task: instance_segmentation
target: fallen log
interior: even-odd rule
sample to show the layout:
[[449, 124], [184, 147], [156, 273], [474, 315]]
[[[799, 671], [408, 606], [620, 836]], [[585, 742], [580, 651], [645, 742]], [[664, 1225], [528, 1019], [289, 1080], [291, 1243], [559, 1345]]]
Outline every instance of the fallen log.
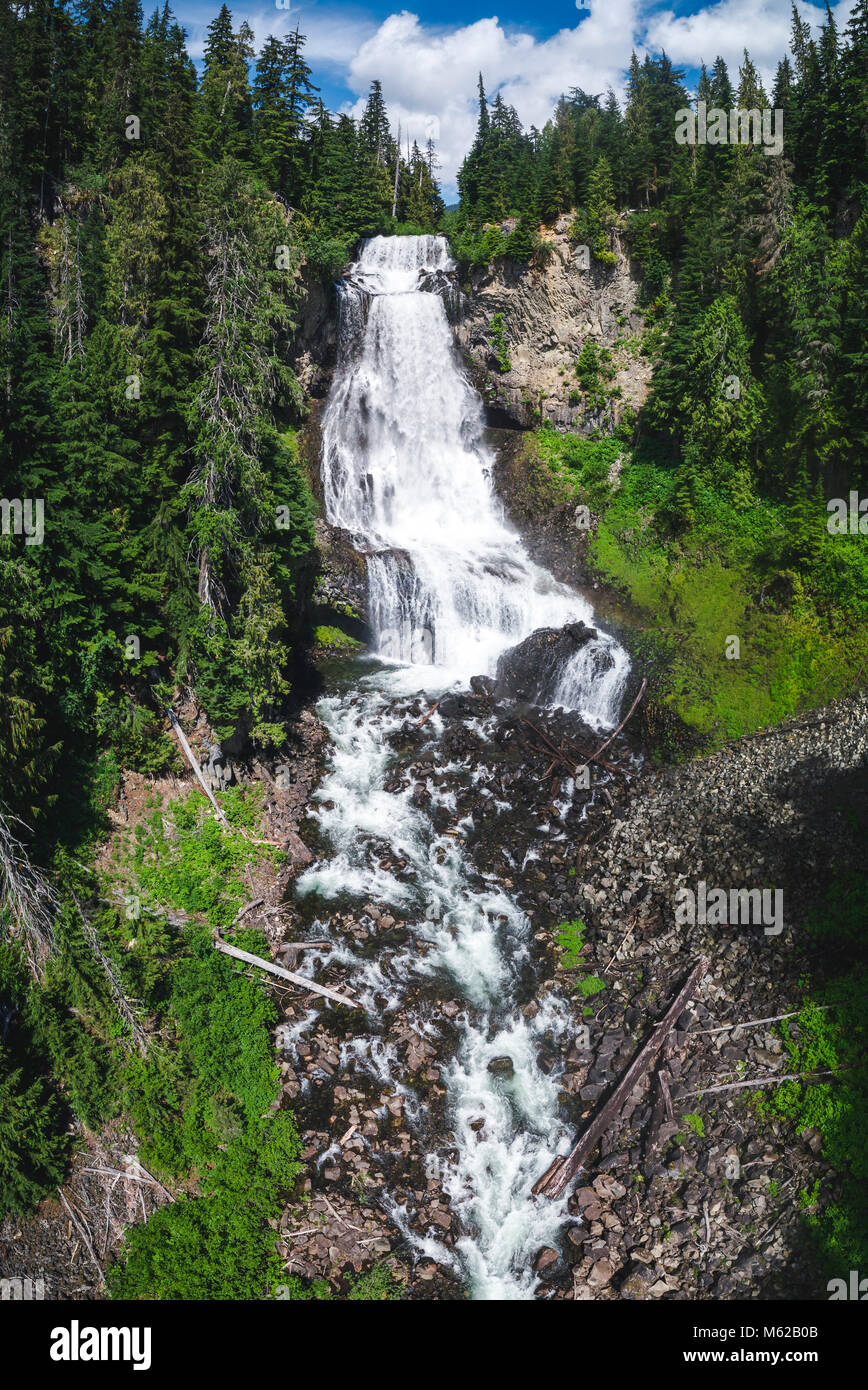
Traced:
[[531, 1193], [554, 1198], [559, 1197], [587, 1159], [601, 1137], [617, 1117], [637, 1083], [650, 1067], [664, 1040], [669, 1034], [700, 979], [704, 976], [708, 968], [708, 960], [700, 958], [664, 1015], [623, 1076], [610, 1097], [599, 1110], [572, 1150], [557, 1166], [553, 1164], [534, 1186]]
[[855, 1069], [849, 1067], [821, 1071], [767, 1076], [718, 1085], [695, 1087], [680, 1092], [675, 1099], [682, 1100], [694, 1095], [704, 1096], [741, 1089], [763, 1087], [793, 1081], [813, 1082], [823, 1077], [834, 1077], [845, 1071]]
[[225, 824], [226, 818], [224, 813], [206, 782], [199, 763], [194, 754], [179, 722], [172, 709], [167, 706], [167, 710], [172, 727], [188, 761], [219, 820]]
[[322, 950], [329, 950], [332, 944], [323, 938], [318, 940], [302, 941], [295, 941], [284, 944], [277, 953], [280, 954], [284, 951], [291, 951], [315, 948]]
[[[781, 1015], [758, 1019], [732, 1022], [728, 1024], [709, 1029], [699, 1030], [694, 1036], [717, 1034], [724, 1031], [733, 1031], [739, 1028], [752, 1028], [771, 1023], [790, 1019], [799, 1016], [800, 1011], [794, 1011]], [[820, 1011], [825, 1011], [834, 1006], [831, 1005], [818, 1006]]]
[[420, 729], [429, 720], [436, 711], [442, 701], [438, 699], [421, 719], [416, 722], [415, 728]]
[[264, 897], [259, 897], [248, 904], [237, 913], [235, 920], [236, 923], [240, 921], [246, 914], [262, 904], [264, 901]]
[[289, 971], [262, 958], [233, 946], [219, 939], [215, 939], [214, 944], [217, 949], [227, 955], [258, 967], [276, 976], [289, 981], [296, 985], [312, 991], [354, 1009], [364, 1007], [358, 1002], [327, 987]]

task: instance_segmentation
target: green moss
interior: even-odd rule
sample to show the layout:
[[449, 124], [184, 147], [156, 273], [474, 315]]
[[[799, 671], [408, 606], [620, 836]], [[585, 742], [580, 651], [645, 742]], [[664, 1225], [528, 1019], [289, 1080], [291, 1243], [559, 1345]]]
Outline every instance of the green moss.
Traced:
[[[798, 712], [826, 703], [863, 682], [868, 662], [868, 559], [848, 545], [848, 538], [826, 537], [814, 567], [803, 576], [777, 563], [786, 545], [788, 518], [784, 505], [760, 500], [742, 513], [701, 483], [697, 487], [695, 523], [677, 538], [668, 527], [677, 485], [674, 472], [651, 462], [627, 464], [591, 543], [591, 557], [602, 576], [612, 581], [649, 615], [634, 645], [635, 655], [656, 670], [654, 700], [672, 711], [709, 746], [778, 722]], [[732, 636], [739, 640], [739, 657], [730, 657]]]
[[322, 648], [329, 648], [349, 651], [358, 647], [362, 644], [335, 626], [320, 626], [315, 629], [314, 637], [316, 645]]

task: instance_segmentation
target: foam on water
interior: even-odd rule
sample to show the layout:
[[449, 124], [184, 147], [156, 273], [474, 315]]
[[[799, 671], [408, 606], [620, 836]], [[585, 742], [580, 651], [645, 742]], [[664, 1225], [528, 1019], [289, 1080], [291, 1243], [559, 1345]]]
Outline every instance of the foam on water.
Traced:
[[[445, 239], [430, 237], [375, 238], [365, 243], [341, 290], [340, 359], [323, 423], [323, 484], [328, 521], [349, 531], [368, 560], [369, 606], [374, 651], [386, 668], [360, 678], [352, 692], [322, 700], [319, 711], [331, 734], [332, 752], [314, 812], [333, 852], [303, 873], [297, 892], [322, 898], [325, 910], [315, 929], [329, 930], [326, 904], [343, 894], [392, 906], [409, 920], [414, 945], [386, 960], [354, 960], [354, 989], [376, 1018], [377, 1000], [402, 1001], [411, 974], [446, 976], [451, 994], [464, 1000], [458, 1052], [444, 1071], [455, 1157], [440, 1175], [461, 1231], [453, 1251], [429, 1234], [421, 1238], [401, 1206], [386, 1196], [392, 1219], [419, 1251], [454, 1267], [477, 1299], [522, 1299], [534, 1296], [533, 1256], [554, 1241], [566, 1217], [566, 1203], [531, 1198], [531, 1186], [571, 1138], [559, 1117], [560, 1063], [547, 1075], [536, 1062], [544, 1038], [566, 1034], [573, 1014], [564, 999], [547, 993], [533, 1019], [517, 1008], [519, 974], [529, 955], [531, 924], [501, 886], [477, 874], [457, 838], [444, 836], [405, 791], [386, 791], [391, 752], [386, 736], [403, 724], [396, 697], [422, 688], [435, 694], [478, 673], [494, 674], [499, 656], [538, 628], [594, 619], [590, 605], [532, 562], [494, 495], [480, 403], [461, 370], [435, 276], [451, 268]], [[630, 663], [621, 646], [600, 630], [597, 640], [581, 649], [559, 674], [550, 698], [601, 729], [614, 726]], [[410, 1095], [393, 1047], [376, 1042], [372, 1055], [354, 1039], [344, 1055]], [[384, 844], [406, 867], [399, 875], [380, 865]], [[489, 1072], [488, 1062], [503, 1055], [512, 1058], [512, 1076]], [[451, 795], [430, 785], [433, 804], [449, 805]]]

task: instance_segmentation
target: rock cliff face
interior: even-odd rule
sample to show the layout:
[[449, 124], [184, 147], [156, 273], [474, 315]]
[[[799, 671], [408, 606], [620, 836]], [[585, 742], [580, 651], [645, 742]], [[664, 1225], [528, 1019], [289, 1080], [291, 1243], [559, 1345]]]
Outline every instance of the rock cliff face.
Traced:
[[325, 286], [308, 265], [304, 263], [299, 272], [299, 317], [290, 357], [290, 364], [305, 394], [317, 400], [327, 396], [336, 359], [337, 343], [337, 316], [336, 293], [332, 285]]
[[[588, 410], [587, 401], [577, 400], [576, 359], [588, 339], [611, 351], [616, 374], [608, 386], [621, 392], [611, 403], [612, 419], [616, 424], [626, 404], [636, 409], [645, 398], [651, 365], [615, 343], [639, 336], [643, 321], [637, 307], [638, 282], [619, 238], [617, 266], [609, 268], [593, 260], [586, 270], [569, 239], [570, 216], [564, 216], [546, 236], [550, 250], [545, 264], [527, 266], [507, 261], [471, 271], [456, 318], [456, 335], [473, 379], [486, 404], [490, 425], [525, 428], [545, 422], [586, 433], [602, 424], [604, 410]], [[492, 318], [502, 313], [509, 370], [502, 370], [493, 338]]]

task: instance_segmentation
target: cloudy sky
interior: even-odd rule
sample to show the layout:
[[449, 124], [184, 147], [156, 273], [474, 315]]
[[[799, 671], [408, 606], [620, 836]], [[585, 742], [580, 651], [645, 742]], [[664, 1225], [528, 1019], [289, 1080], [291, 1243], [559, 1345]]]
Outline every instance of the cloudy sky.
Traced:
[[[403, 9], [384, 0], [362, 3], [321, 0], [228, 0], [236, 23], [245, 16], [259, 41], [298, 26], [307, 37], [307, 56], [328, 107], [358, 115], [373, 78], [381, 80], [392, 120], [422, 144], [430, 131], [437, 136], [446, 201], [454, 196], [454, 175], [474, 136], [477, 73], [482, 70], [489, 95], [499, 90], [526, 124], [544, 125], [559, 95], [574, 86], [602, 94], [610, 84], [620, 97], [632, 48], [640, 54], [664, 50], [686, 73], [687, 86], [695, 82], [697, 67], [722, 53], [735, 80], [745, 45], [769, 87], [778, 61], [787, 51], [792, 0], [722, 0], [702, 6], [693, 0], [589, 0], [578, 4], [573, 0], [464, 0], [417, 0]], [[176, 0], [175, 11], [187, 29], [193, 58], [201, 58], [206, 28], [219, 6], [219, 0]], [[817, 28], [824, 14], [824, 7], [798, 0], [798, 10]], [[845, 25], [854, 0], [841, 0], [831, 7], [841, 30]]]

